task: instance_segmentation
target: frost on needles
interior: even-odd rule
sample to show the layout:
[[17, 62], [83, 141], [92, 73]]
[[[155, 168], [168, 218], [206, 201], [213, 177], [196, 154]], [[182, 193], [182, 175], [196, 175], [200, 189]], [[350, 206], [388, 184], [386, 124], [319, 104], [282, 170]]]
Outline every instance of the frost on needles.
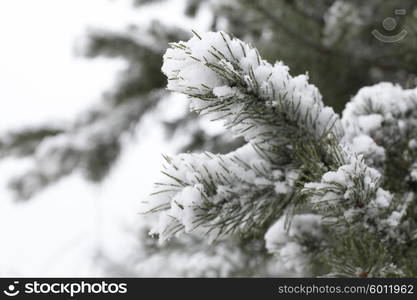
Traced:
[[222, 32], [197, 34], [186, 42], [173, 43], [164, 56], [162, 71], [168, 77], [168, 90], [185, 94], [190, 98], [192, 111], [208, 115], [214, 120], [223, 120], [225, 126], [237, 137], [243, 137], [248, 144], [226, 155], [208, 153], [196, 154], [181, 154], [175, 157], [166, 157], [162, 180], [156, 184], [154, 195], [146, 204], [147, 211], [158, 215], [158, 221], [150, 233], [157, 235], [162, 242], [183, 233], [191, 233], [205, 236], [212, 241], [236, 236], [246, 239], [264, 237], [266, 249], [296, 276], [412, 276], [417, 274], [412, 262], [416, 257], [416, 214], [417, 92], [386, 83], [362, 89], [347, 106], [341, 119], [330, 107], [324, 106], [320, 93], [314, 85], [309, 84], [307, 75], [290, 76], [288, 67], [281, 62], [271, 64], [263, 60], [255, 48]]

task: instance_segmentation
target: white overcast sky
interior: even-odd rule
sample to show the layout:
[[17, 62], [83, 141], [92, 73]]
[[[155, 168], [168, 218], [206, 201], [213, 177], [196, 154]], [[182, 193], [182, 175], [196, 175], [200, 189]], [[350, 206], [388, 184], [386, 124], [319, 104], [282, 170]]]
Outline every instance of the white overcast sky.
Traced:
[[[94, 266], [92, 258], [94, 248], [100, 245], [114, 258], [122, 261], [132, 241], [124, 229], [138, 220], [137, 207], [140, 199], [148, 194], [153, 180], [159, 171], [162, 153], [169, 153], [174, 149], [163, 142], [160, 130], [156, 130], [151, 118], [147, 119], [141, 130], [138, 140], [143, 142], [130, 144], [114, 171], [101, 187], [95, 187], [86, 183], [78, 175], [74, 175], [44, 192], [28, 203], [14, 203], [4, 185], [8, 177], [22, 167], [22, 163], [10, 159], [0, 163], [0, 276], [93, 276], [100, 275]], [[184, 0], [178, 0], [168, 6], [139, 13], [132, 9], [128, 0], [0, 0], [0, 131], [52, 121], [70, 120], [78, 113], [98, 101], [102, 92], [110, 87], [118, 71], [124, 65], [120, 62], [101, 59], [93, 61], [74, 56], [74, 47], [82, 41], [87, 28], [123, 29], [127, 24], [145, 22], [155, 15], [167, 21], [189, 27], [191, 22], [180, 15]], [[202, 30], [205, 26], [203, 22], [191, 28]], [[146, 134], [152, 129], [152, 135]]]

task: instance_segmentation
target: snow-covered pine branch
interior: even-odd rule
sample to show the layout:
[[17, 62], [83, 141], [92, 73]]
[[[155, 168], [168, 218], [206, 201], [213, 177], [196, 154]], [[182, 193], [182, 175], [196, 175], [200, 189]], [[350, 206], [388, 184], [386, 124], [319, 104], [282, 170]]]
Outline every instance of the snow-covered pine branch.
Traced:
[[275, 145], [294, 140], [294, 135], [310, 135], [317, 139], [332, 133], [336, 136], [340, 136], [341, 130], [338, 118], [331, 107], [324, 107], [320, 94], [316, 87], [308, 83], [308, 78], [305, 74], [293, 77], [289, 74], [289, 68], [281, 62], [272, 65], [261, 58], [257, 50], [237, 39], [233, 39], [223, 32], [210, 32], [203, 35], [196, 35], [187, 42], [173, 43], [164, 56], [164, 63], [161, 69], [168, 78], [168, 89], [185, 94], [190, 97], [192, 110], [209, 115], [214, 119], [222, 119], [229, 128], [238, 136], [242, 136], [249, 142], [257, 144], [271, 143]]
[[166, 157], [166, 164], [163, 172], [166, 176], [156, 186], [153, 199], [149, 203], [151, 212], [160, 212], [158, 225], [152, 230], [153, 234], [158, 234], [161, 240], [166, 240], [179, 231], [190, 232], [198, 228], [205, 233], [210, 233], [213, 238], [230, 233], [252, 234], [261, 232], [280, 215], [292, 200], [294, 183], [298, 176], [296, 170], [289, 169], [280, 169], [274, 165], [253, 145], [248, 144], [226, 155], [217, 155], [209, 153], [197, 154], [182, 154], [173, 158]]
[[[256, 49], [236, 39], [232, 39], [224, 32], [206, 34], [202, 36], [197, 35], [187, 42], [176, 43], [167, 51], [162, 69], [168, 78], [168, 89], [186, 94], [190, 97], [192, 109], [198, 112], [208, 114], [214, 119], [224, 119], [226, 125], [238, 136], [244, 137], [249, 144], [236, 152], [224, 156], [206, 155], [182, 155], [176, 160], [169, 160], [170, 170], [166, 170], [167, 178], [158, 185], [157, 193], [160, 197], [151, 203], [150, 211], [165, 210], [161, 215], [161, 223], [155, 231], [163, 240], [173, 233], [184, 230], [188, 231], [201, 225], [213, 232], [215, 236], [236, 231], [243, 233], [261, 229], [282, 213], [290, 201], [278, 199], [293, 197], [292, 187], [299, 176], [296, 170], [301, 166], [303, 160], [310, 161], [306, 147], [318, 155], [330, 155], [327, 163], [332, 164], [337, 157], [330, 157], [334, 153], [329, 150], [329, 145], [334, 145], [341, 135], [339, 118], [332, 109], [324, 106], [317, 88], [309, 84], [306, 75], [292, 77], [288, 72], [288, 67], [280, 63], [272, 65], [262, 59]], [[190, 192], [191, 186], [194, 190], [194, 201], [182, 202], [184, 191]], [[179, 216], [178, 209], [183, 214], [186, 210], [188, 217], [192, 215], [191, 221]], [[177, 170], [189, 169], [188, 174], [178, 174]], [[163, 187], [176, 185], [175, 191]], [[192, 182], [189, 174], [193, 174]], [[311, 161], [316, 164], [321, 161]]]
[[[222, 32], [197, 34], [187, 42], [173, 43], [164, 56], [163, 72], [167, 75], [169, 90], [189, 95], [192, 110], [210, 116], [215, 120], [223, 120], [226, 127], [236, 135], [244, 138], [249, 144], [227, 155], [203, 154], [182, 154], [174, 158], [166, 158], [164, 177], [156, 186], [155, 195], [147, 204], [147, 210], [158, 214], [159, 221], [152, 231], [163, 241], [178, 233], [196, 231], [214, 238], [235, 233], [245, 236], [266, 234], [266, 245], [271, 252], [282, 255], [297, 248], [297, 260], [302, 256], [306, 265], [316, 249], [335, 259], [327, 271], [345, 275], [354, 270], [363, 270], [368, 267], [360, 262], [372, 260], [371, 254], [359, 251], [352, 253], [347, 268], [339, 272], [343, 259], [338, 260], [336, 255], [344, 243], [353, 247], [367, 245], [367, 241], [357, 240], [361, 234], [369, 236], [368, 241], [383, 254], [389, 247], [401, 247], [417, 226], [408, 222], [407, 226], [414, 228], [406, 233], [402, 224], [408, 213], [413, 194], [393, 191], [385, 177], [392, 169], [380, 164], [386, 160], [388, 146], [379, 140], [383, 138], [378, 132], [399, 127], [401, 139], [407, 147], [409, 173], [407, 178], [412, 178], [415, 171], [415, 139], [409, 129], [415, 129], [415, 91], [403, 91], [397, 87], [384, 85], [362, 90], [347, 107], [341, 122], [331, 108], [324, 106], [318, 89], [310, 84], [306, 75], [290, 76], [288, 67], [280, 62], [272, 65], [262, 59], [256, 49]], [[282, 233], [276, 235], [286, 223], [288, 228], [304, 219], [303, 213], [311, 213], [306, 220], [313, 222], [305, 235], [323, 239], [317, 243], [307, 240], [318, 248], [295, 243], [294, 237], [282, 238]], [[380, 89], [386, 89], [401, 95], [387, 105], [398, 106], [393, 116], [373, 99]], [[389, 255], [384, 254], [374, 275], [385, 274], [390, 270], [400, 273]], [[307, 272], [305, 268], [287, 259], [296, 272]], [[391, 127], [390, 118], [399, 122]], [[314, 233], [327, 231], [326, 237]], [[292, 243], [292, 247], [276, 240]], [[406, 126], [406, 133], [400, 131]]]

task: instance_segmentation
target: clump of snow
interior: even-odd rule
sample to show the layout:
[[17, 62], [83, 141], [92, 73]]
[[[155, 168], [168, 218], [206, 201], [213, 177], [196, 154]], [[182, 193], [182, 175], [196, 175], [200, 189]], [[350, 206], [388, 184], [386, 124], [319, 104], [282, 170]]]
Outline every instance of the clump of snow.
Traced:
[[393, 136], [397, 139], [403, 139], [411, 145], [413, 144], [412, 139], [408, 142], [409, 136], [406, 132], [411, 132], [417, 129], [416, 119], [417, 115], [417, 89], [403, 89], [398, 85], [384, 82], [370, 87], [366, 87], [361, 89], [346, 106], [341, 120], [343, 125], [345, 134], [343, 140], [347, 144], [351, 147], [353, 151], [363, 154], [367, 162], [374, 166], [381, 166], [385, 159], [385, 152], [383, 146], [391, 140]]
[[375, 202], [378, 207], [382, 208], [386, 208], [390, 206], [393, 197], [388, 191], [382, 190], [384, 189], [379, 188], [376, 193]]
[[236, 90], [228, 86], [218, 86], [220, 87], [215, 87], [213, 90], [213, 94], [218, 97], [225, 97], [229, 96], [234, 95], [235, 91]]
[[288, 186], [286, 182], [278, 182], [276, 183], [275, 184], [275, 189], [274, 189], [277, 195], [278, 194], [286, 194], [290, 191], [289, 190]]
[[365, 115], [358, 118], [358, 126], [360, 127], [361, 131], [368, 134], [372, 132], [381, 127], [383, 120], [383, 116], [382, 116], [378, 114], [371, 114], [369, 115]]
[[310, 243], [313, 238], [313, 240], [320, 241], [323, 237], [323, 231], [321, 223], [321, 216], [313, 214], [302, 214], [296, 215], [292, 218], [289, 228], [286, 227], [286, 218], [282, 217], [271, 226], [266, 233], [264, 238], [265, 238], [266, 247], [269, 252], [275, 254], [282, 263], [283, 266], [289, 271], [291, 271], [300, 276], [304, 275], [308, 272], [309, 254], [303, 242], [308, 240]]
[[406, 116], [409, 111], [415, 111], [417, 107], [417, 89], [405, 90], [398, 85], [394, 85], [390, 83], [385, 82], [369, 87], [362, 88], [352, 100], [347, 104], [342, 117], [342, 123], [349, 140], [358, 134], [358, 132], [369, 135], [380, 128], [383, 124], [384, 120], [390, 119], [395, 115], [400, 122]]
[[415, 106], [414, 98], [416, 95], [416, 90], [405, 90], [401, 88], [401, 86], [387, 82], [383, 82], [372, 86], [362, 88], [352, 100], [347, 105], [343, 115], [349, 117], [368, 115], [374, 113], [380, 114], [381, 116], [385, 117], [390, 114], [395, 115], [404, 115], [410, 108]]
[[365, 157], [367, 161], [377, 162], [381, 162], [385, 160], [385, 149], [382, 147], [377, 145], [373, 139], [369, 136], [364, 134], [359, 134], [361, 135], [355, 136], [352, 140], [351, 145], [351, 150], [356, 153], [361, 154]]
[[294, 169], [288, 169], [283, 171], [281, 170], [274, 170], [273, 174], [274, 182], [275, 187], [274, 190], [277, 195], [282, 194], [287, 194], [294, 189], [294, 186], [296, 181], [299, 177], [299, 175], [298, 170]]

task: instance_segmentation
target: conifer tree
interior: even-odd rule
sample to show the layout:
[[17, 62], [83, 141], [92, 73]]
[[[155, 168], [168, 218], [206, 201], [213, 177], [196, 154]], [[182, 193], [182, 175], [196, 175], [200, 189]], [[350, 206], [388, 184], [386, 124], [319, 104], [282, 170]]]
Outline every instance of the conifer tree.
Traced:
[[[170, 133], [182, 131], [191, 138], [182, 151], [211, 152], [167, 158], [165, 173], [171, 176], [161, 180], [162, 185], [156, 192], [167, 190], [149, 201], [150, 209], [158, 213], [140, 225], [137, 248], [132, 249], [132, 263], [119, 265], [102, 254], [101, 261], [111, 275], [147, 276], [228, 276], [325, 275], [414, 276], [417, 268], [412, 265], [415, 230], [416, 154], [413, 101], [417, 73], [416, 4], [414, 0], [370, 1], [323, 0], [319, 1], [293, 0], [186, 0], [185, 14], [198, 22], [200, 12], [209, 10], [211, 31], [223, 30], [256, 46], [260, 53], [240, 41], [238, 45], [254, 57], [241, 66], [240, 50], [223, 48], [223, 37], [204, 43], [221, 51], [222, 55], [213, 49], [205, 57], [210, 60], [210, 73], [201, 64], [207, 63], [197, 55], [192, 60], [201, 71], [184, 86], [178, 79], [187, 78], [184, 65], [177, 69], [175, 61], [164, 60], [164, 72], [169, 74], [169, 89], [191, 96], [194, 110], [217, 119], [226, 119], [227, 133], [210, 136], [196, 123], [196, 113], [186, 115], [165, 125]], [[48, 124], [14, 130], [0, 135], [0, 158], [15, 156], [32, 159], [33, 166], [12, 179], [10, 185], [19, 200], [27, 200], [58, 180], [80, 170], [88, 181], [99, 182], [108, 175], [123, 150], [122, 139], [132, 136], [141, 119], [169, 94], [165, 89], [166, 79], [160, 71], [163, 53], [170, 42], [189, 39], [189, 33], [160, 20], [139, 28], [134, 25], [122, 32], [91, 30], [85, 56], [92, 58], [100, 57], [123, 59], [127, 66], [117, 77], [114, 87], [103, 94], [102, 101], [71, 122], [60, 126]], [[370, 34], [375, 29], [388, 35], [407, 29], [408, 37], [396, 43], [383, 43]], [[137, 9], [173, 0], [134, 0]], [[282, 60], [291, 70], [291, 75], [309, 72], [309, 84], [306, 76], [292, 77], [284, 65], [269, 65], [261, 57], [271, 62]], [[386, 17], [395, 17], [396, 31], [386, 31], [383, 22]], [[171, 238], [164, 245], [146, 236], [149, 227], [163, 240]], [[190, 209], [188, 200], [202, 194], [198, 207]], [[180, 43], [176, 49], [178, 55], [189, 43]], [[282, 75], [268, 78], [267, 68]], [[204, 84], [207, 74], [216, 85]], [[406, 15], [394, 16], [397, 8], [405, 11]], [[324, 104], [340, 114], [349, 100], [341, 118]], [[226, 57], [232, 65], [220, 63]], [[206, 234], [214, 241], [206, 244]], [[172, 236], [186, 230], [186, 235]], [[154, 216], [162, 220], [155, 225]]]

